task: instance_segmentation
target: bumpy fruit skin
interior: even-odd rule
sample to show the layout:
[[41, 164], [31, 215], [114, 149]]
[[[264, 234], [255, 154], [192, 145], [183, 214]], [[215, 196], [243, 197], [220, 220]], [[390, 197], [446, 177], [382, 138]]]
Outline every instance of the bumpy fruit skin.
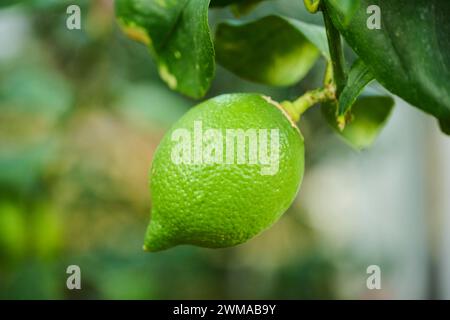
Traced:
[[[181, 244], [189, 244], [203, 247], [216, 248], [232, 246], [245, 242], [270, 226], [286, 211], [296, 196], [303, 176], [304, 164], [304, 146], [302, 134], [281, 109], [264, 97], [257, 94], [226, 94], [203, 102], [186, 113], [163, 138], [154, 156], [150, 179], [150, 186], [152, 198], [152, 211], [150, 223], [147, 230], [144, 247], [145, 251], [157, 251]], [[261, 175], [261, 165], [237, 164], [176, 164], [171, 161], [171, 152], [175, 142], [171, 138], [172, 132], [179, 128], [187, 128], [191, 133], [194, 129], [194, 121], [202, 121], [203, 129], [279, 129], [279, 171], [273, 175]]]

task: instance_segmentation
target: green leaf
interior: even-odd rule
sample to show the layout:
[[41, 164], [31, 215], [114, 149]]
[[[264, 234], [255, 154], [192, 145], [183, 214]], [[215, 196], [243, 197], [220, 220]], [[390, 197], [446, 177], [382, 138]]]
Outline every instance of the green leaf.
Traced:
[[292, 26], [296, 28], [298, 32], [299, 32], [319, 50], [323, 57], [324, 57], [328, 60], [330, 59], [330, 55], [328, 46], [328, 42], [325, 28], [324, 27], [306, 23], [298, 20], [293, 19], [285, 18]]
[[209, 1], [203, 0], [117, 0], [116, 5], [116, 15], [123, 30], [129, 37], [147, 45], [157, 64], [160, 76], [170, 88], [193, 98], [199, 98], [205, 95], [211, 84], [214, 74], [214, 51], [208, 24], [208, 9]]
[[226, 68], [242, 78], [261, 83], [276, 86], [286, 86], [294, 84], [303, 78], [309, 71], [317, 60], [320, 52], [328, 57], [328, 47], [324, 28], [283, 17], [272, 15], [247, 23], [232, 21], [219, 24], [216, 32], [215, 43], [217, 61]]
[[338, 12], [341, 16], [342, 18], [342, 22], [346, 25], [350, 22], [353, 16], [359, 8], [360, 2], [359, 0], [328, 0], [328, 1]]
[[[439, 119], [442, 129], [450, 134], [450, 17], [450, 1], [434, 0], [360, 0], [360, 6], [350, 18], [350, 23], [345, 23], [349, 18], [343, 11], [343, 1], [325, 0], [327, 10], [336, 26], [344, 36], [349, 44], [364, 62], [378, 81], [389, 90], [415, 106]], [[370, 30], [367, 26], [367, 21], [374, 13], [366, 13], [369, 5], [377, 5], [381, 11], [381, 29]]]
[[347, 83], [342, 92], [339, 98], [338, 116], [343, 116], [346, 112], [350, 110], [351, 106], [353, 105], [357, 98], [369, 82], [371, 82], [374, 78], [372, 74], [368, 68], [362, 60], [358, 59], [353, 64], [349, 73]]
[[17, 4], [18, 3], [20, 2], [16, 0], [5, 0], [0, 3], [0, 8], [6, 7]]
[[248, 14], [258, 6], [260, 2], [265, 1], [263, 0], [247, 0], [249, 1], [240, 2], [236, 3], [231, 6], [231, 10], [235, 17], [240, 17]]
[[326, 120], [335, 130], [344, 141], [357, 150], [365, 149], [370, 147], [387, 121], [390, 115], [394, 105], [394, 99], [388, 96], [374, 95], [361, 95], [352, 107], [351, 112], [347, 115], [352, 117], [343, 130], [341, 130], [336, 118], [337, 105], [333, 104], [326, 104], [322, 105], [322, 112]]
[[223, 7], [235, 4], [244, 4], [247, 2], [254, 2], [258, 1], [259, 2], [264, 0], [211, 0], [210, 7]]
[[214, 8], [215, 7], [223, 7], [230, 6], [230, 8], [233, 14], [237, 17], [250, 13], [260, 2], [265, 1], [266, 0], [211, 0], [210, 5], [210, 7]]
[[450, 120], [444, 119], [439, 119], [439, 123], [442, 131], [448, 135], [450, 135]]

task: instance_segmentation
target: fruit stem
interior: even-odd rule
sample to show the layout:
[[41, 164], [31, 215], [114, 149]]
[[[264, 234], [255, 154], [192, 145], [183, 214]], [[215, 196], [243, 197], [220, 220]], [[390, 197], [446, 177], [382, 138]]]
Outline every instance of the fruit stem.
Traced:
[[333, 78], [336, 85], [336, 96], [338, 99], [342, 91], [346, 84], [347, 80], [345, 61], [343, 50], [341, 35], [337, 29], [333, 24], [327, 10], [326, 6], [322, 2], [321, 9], [323, 13], [324, 20], [327, 36], [333, 70]]
[[330, 101], [334, 101], [336, 98], [336, 89], [334, 84], [330, 84], [322, 88], [315, 89], [307, 92], [294, 101], [285, 101], [281, 103], [282, 106], [286, 111], [294, 122], [298, 122], [302, 114], [307, 110], [316, 104]]

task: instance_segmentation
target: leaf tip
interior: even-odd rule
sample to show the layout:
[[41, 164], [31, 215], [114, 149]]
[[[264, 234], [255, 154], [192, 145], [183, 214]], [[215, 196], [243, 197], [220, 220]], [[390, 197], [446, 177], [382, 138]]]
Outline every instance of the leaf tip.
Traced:
[[304, 0], [304, 4], [309, 13], [316, 13], [318, 10], [319, 12], [320, 0]]
[[341, 115], [336, 118], [337, 124], [338, 127], [341, 132], [345, 129], [346, 123], [346, 117], [345, 115]]

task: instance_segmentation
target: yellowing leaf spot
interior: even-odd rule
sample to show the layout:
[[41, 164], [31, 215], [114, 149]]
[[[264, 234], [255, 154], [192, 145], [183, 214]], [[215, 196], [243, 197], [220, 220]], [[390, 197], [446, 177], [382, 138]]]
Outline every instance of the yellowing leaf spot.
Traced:
[[123, 31], [129, 38], [142, 43], [148, 46], [150, 46], [152, 42], [146, 30], [143, 28], [133, 24], [128, 24], [128, 25], [122, 22], [120, 24]]
[[171, 89], [175, 89], [177, 86], [177, 80], [175, 76], [169, 72], [169, 71], [166, 65], [164, 64], [160, 64], [159, 67], [159, 72], [160, 76], [168, 85]]

